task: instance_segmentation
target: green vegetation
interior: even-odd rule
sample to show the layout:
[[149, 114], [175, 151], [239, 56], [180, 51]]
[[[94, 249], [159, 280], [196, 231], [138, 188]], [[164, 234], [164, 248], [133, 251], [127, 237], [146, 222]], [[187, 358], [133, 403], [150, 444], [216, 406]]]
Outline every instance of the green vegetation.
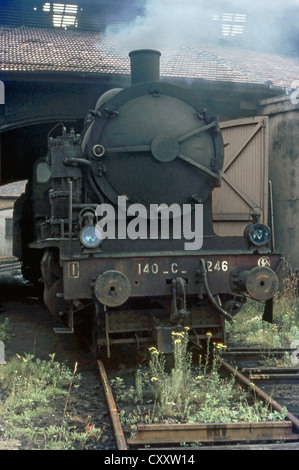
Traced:
[[[221, 376], [220, 369], [221, 365], [219, 351], [226, 346], [212, 343], [211, 334], [207, 334], [207, 352], [204, 358], [200, 359], [197, 367], [192, 366], [192, 358], [188, 347], [188, 332], [185, 330], [181, 332], [173, 332], [174, 364], [170, 371], [167, 370], [166, 357], [155, 348], [150, 348], [149, 370], [139, 370], [135, 377], [135, 385], [127, 389], [123, 380], [118, 377], [112, 383], [121, 412], [122, 423], [130, 428], [133, 434], [137, 423], [184, 423], [243, 422], [278, 420], [283, 420], [286, 415], [286, 410], [280, 413], [272, 410], [269, 406], [250, 394], [246, 392], [237, 385], [234, 376], [228, 379]], [[136, 405], [133, 411], [127, 411], [125, 406], [128, 402]]]
[[[253, 395], [244, 392], [236, 383], [234, 377], [228, 379], [221, 376], [219, 354], [224, 345], [214, 344], [211, 335], [207, 335], [207, 352], [204, 357], [200, 357], [198, 365], [194, 366], [188, 344], [188, 329], [172, 334], [174, 352], [172, 369], [168, 367], [166, 357], [153, 347], [149, 351], [150, 355], [148, 367], [139, 368], [134, 377], [134, 383], [128, 386], [121, 377], [116, 377], [111, 383], [118, 403], [122, 422], [133, 431], [136, 423], [223, 422], [281, 420], [285, 418], [286, 410], [281, 413], [275, 412]], [[0, 367], [0, 439], [12, 439], [21, 441], [26, 448], [47, 449], [73, 449], [84, 448], [86, 442], [100, 438], [103, 432], [87, 422], [81, 433], [68, 416], [68, 406], [71, 392], [80, 386], [80, 377], [75, 367], [73, 371], [54, 360], [55, 354], [51, 355], [48, 361], [38, 359], [31, 354], [18, 355]], [[284, 284], [284, 291], [275, 298], [274, 323], [270, 324], [262, 320], [263, 305], [249, 300], [242, 311], [234, 318], [234, 327], [226, 326], [230, 336], [229, 345], [259, 346], [263, 348], [289, 348], [293, 341], [299, 340], [299, 302], [297, 294], [297, 276], [290, 274]], [[11, 329], [7, 317], [0, 326], [0, 339], [6, 346], [11, 340]], [[280, 365], [290, 365], [290, 358], [287, 354]], [[126, 411], [126, 403], [135, 405], [133, 411]], [[266, 365], [278, 365], [273, 362]]]
[[[219, 353], [223, 345], [213, 344], [213, 338], [208, 334], [206, 356], [201, 359], [197, 371], [192, 364], [192, 360], [188, 347], [188, 335], [186, 331], [173, 334], [174, 367], [168, 372], [165, 357], [155, 348], [150, 348], [149, 370], [139, 369], [135, 377], [135, 384], [127, 388], [121, 378], [116, 378], [112, 385], [119, 398], [122, 422], [133, 430], [137, 423], [210, 422], [235, 422], [281, 420], [285, 418], [286, 410], [279, 413], [270, 409], [268, 405], [244, 392], [236, 383], [234, 377], [230, 379], [221, 377]], [[298, 277], [293, 273], [289, 273], [285, 278], [283, 291], [275, 297], [273, 317], [275, 322], [271, 324], [262, 320], [264, 305], [253, 301], [248, 301], [241, 312], [235, 317], [233, 327], [227, 325], [230, 345], [251, 346], [266, 348], [290, 348], [293, 342], [299, 340], [299, 318]], [[281, 360], [268, 357], [264, 365], [281, 366], [292, 366], [290, 354], [286, 354]], [[136, 408], [128, 413], [123, 406], [126, 402], [135, 403]], [[151, 402], [153, 405], [144, 405]]]
[[5, 318], [4, 322], [1, 324], [0, 325], [0, 341], [1, 341], [6, 345], [10, 342], [11, 338], [11, 329], [10, 327], [8, 318]]
[[253, 301], [248, 301], [241, 312], [234, 317], [234, 326], [227, 325], [227, 331], [229, 334], [229, 340], [231, 345], [260, 346], [264, 348], [290, 348], [292, 342], [299, 339], [299, 301], [297, 292], [298, 286], [298, 278], [293, 272], [285, 278], [283, 291], [277, 295], [274, 301], [273, 324], [263, 321], [262, 318], [264, 305]]
[[18, 355], [0, 368], [0, 439], [10, 439], [19, 440], [30, 448], [43, 449], [70, 449], [83, 447], [88, 439], [94, 439], [100, 437], [101, 431], [88, 424], [83, 432], [77, 432], [75, 427], [68, 424], [67, 407], [71, 390], [77, 387], [80, 381], [80, 375], [76, 373], [77, 364], [72, 372], [66, 365], [55, 362], [53, 353], [48, 361], [37, 359], [31, 353], [23, 356]]

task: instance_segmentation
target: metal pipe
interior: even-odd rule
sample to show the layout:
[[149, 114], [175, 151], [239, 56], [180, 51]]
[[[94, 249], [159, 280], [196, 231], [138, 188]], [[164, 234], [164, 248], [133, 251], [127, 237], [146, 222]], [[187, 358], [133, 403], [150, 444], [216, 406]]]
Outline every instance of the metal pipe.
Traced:
[[273, 204], [273, 194], [272, 183], [273, 182], [269, 181], [269, 189], [270, 205], [270, 209], [271, 227], [272, 247], [272, 250], [275, 251], [275, 242], [274, 227], [274, 223]]
[[69, 179], [69, 215], [68, 220], [69, 218], [69, 240], [73, 239], [72, 238], [72, 207], [73, 189], [72, 181], [73, 180]]
[[232, 316], [221, 307], [220, 306], [215, 300], [212, 295], [208, 285], [207, 274], [207, 272], [204, 259], [200, 260], [202, 268], [202, 269], [201, 273], [203, 278], [204, 285], [209, 299], [211, 302], [215, 307], [225, 318], [227, 320], [232, 324], [233, 320]]

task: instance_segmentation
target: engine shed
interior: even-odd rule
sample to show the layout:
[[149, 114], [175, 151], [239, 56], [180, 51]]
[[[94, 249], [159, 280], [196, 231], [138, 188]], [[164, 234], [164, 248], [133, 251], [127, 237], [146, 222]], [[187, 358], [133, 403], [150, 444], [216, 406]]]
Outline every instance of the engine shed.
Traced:
[[[187, 34], [188, 24], [195, 7], [195, 1], [185, 2], [186, 27], [181, 23], [183, 42], [176, 40], [172, 29], [169, 33], [169, 41], [162, 41], [161, 80], [186, 88], [202, 100], [211, 114], [219, 117], [226, 145], [225, 168], [222, 188], [216, 189], [213, 202], [215, 231], [222, 235], [240, 234], [248, 222], [251, 211], [259, 210], [262, 221], [275, 227], [275, 247], [291, 258], [294, 269], [299, 269], [298, 235], [299, 231], [298, 205], [299, 195], [299, 101], [297, 93], [299, 87], [298, 38], [295, 25], [292, 21], [298, 8], [292, 1], [286, 10], [264, 9], [261, 14], [258, 1], [252, 10], [246, 8], [240, 12], [232, 2], [212, 2], [212, 8], [198, 7], [198, 28], [190, 27], [191, 35]], [[168, 4], [159, 10], [155, 1], [91, 0], [66, 2], [10, 0], [2, 2], [0, 8], [1, 78], [0, 115], [1, 184], [27, 179], [36, 160], [47, 153], [47, 135], [58, 132], [55, 126], [60, 122], [80, 133], [87, 110], [93, 109], [99, 96], [111, 88], [124, 88], [130, 85], [128, 52], [132, 49], [143, 45], [144, 37], [158, 32], [170, 11]], [[278, 29], [279, 21], [290, 26], [288, 30]], [[266, 30], [266, 17], [270, 27]], [[135, 32], [131, 38], [127, 31]]]

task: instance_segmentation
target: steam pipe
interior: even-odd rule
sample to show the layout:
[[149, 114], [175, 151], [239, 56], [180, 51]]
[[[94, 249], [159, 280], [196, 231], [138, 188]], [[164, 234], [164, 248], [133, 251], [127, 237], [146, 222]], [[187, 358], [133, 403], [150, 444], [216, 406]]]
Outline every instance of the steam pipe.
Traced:
[[72, 206], [73, 190], [72, 180], [70, 178], [69, 181], [69, 218], [68, 217], [69, 224], [69, 238], [70, 242], [72, 238], [72, 215], [73, 210]]
[[227, 320], [232, 324], [233, 320], [232, 316], [227, 312], [215, 301], [209, 288], [207, 277], [207, 272], [204, 259], [200, 260], [202, 270], [201, 271], [202, 277], [207, 294], [210, 301], [214, 306], [225, 318]]

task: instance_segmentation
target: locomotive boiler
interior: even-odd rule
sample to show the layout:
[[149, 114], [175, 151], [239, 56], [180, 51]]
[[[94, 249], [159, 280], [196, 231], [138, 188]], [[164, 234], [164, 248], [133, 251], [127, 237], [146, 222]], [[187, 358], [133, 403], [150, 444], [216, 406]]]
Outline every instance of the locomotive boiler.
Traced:
[[62, 332], [72, 332], [77, 319], [84, 321], [93, 316], [93, 347], [99, 353], [103, 347], [109, 355], [112, 345], [126, 343], [142, 343], [155, 340], [160, 351], [169, 351], [171, 346], [171, 330], [188, 326], [192, 338], [198, 342], [205, 339], [208, 330], [216, 340], [225, 342], [225, 320], [231, 321], [248, 297], [265, 303], [264, 318], [271, 321], [272, 300], [279, 284], [277, 275], [282, 257], [272, 251], [271, 229], [259, 222], [258, 213], [253, 212], [243, 237], [219, 237], [213, 232], [212, 190], [221, 184], [221, 172], [224, 155], [224, 146], [217, 119], [209, 115], [203, 103], [183, 88], [160, 81], [159, 63], [160, 53], [151, 49], [130, 52], [132, 85], [125, 89], [113, 89], [101, 95], [94, 109], [88, 112], [82, 133], [78, 135], [71, 129], [68, 133], [62, 124], [61, 136], [48, 138], [48, 154], [37, 160], [25, 192], [16, 203], [14, 213], [14, 253], [22, 262], [24, 276], [33, 282], [42, 277], [44, 301], [51, 313], [66, 320], [67, 326], [56, 330]]

